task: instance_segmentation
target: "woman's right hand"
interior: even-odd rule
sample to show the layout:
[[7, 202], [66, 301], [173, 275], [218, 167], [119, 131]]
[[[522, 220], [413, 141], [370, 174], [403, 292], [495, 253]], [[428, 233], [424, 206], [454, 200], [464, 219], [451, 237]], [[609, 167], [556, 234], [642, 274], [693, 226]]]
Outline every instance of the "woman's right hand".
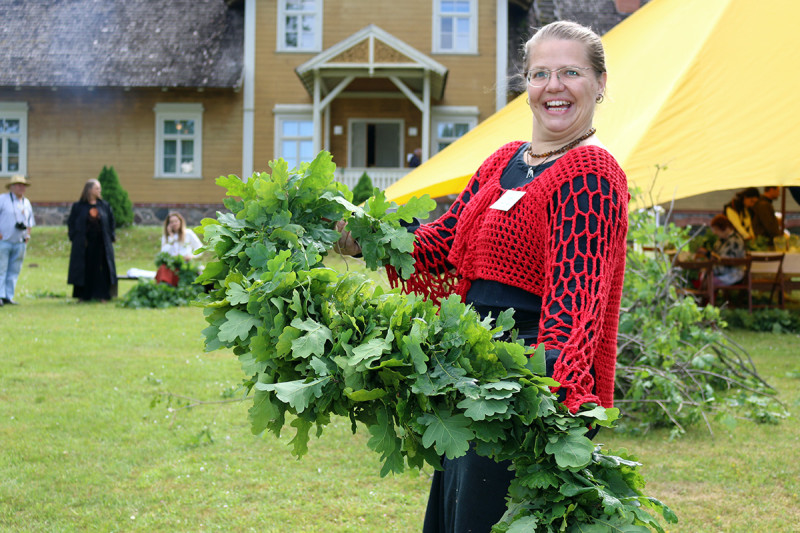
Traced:
[[350, 231], [345, 230], [346, 225], [346, 221], [338, 221], [335, 227], [341, 234], [340, 239], [334, 245], [334, 250], [342, 255], [347, 255], [352, 256], [361, 254], [361, 247], [354, 239]]

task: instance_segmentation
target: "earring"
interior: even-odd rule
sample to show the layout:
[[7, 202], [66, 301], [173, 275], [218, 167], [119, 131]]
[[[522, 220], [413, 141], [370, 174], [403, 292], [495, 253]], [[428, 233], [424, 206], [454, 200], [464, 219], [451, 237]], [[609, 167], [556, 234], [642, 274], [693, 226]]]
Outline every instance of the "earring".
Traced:
[[601, 93], [596, 96], [596, 103], [602, 103], [604, 99], [604, 94]]

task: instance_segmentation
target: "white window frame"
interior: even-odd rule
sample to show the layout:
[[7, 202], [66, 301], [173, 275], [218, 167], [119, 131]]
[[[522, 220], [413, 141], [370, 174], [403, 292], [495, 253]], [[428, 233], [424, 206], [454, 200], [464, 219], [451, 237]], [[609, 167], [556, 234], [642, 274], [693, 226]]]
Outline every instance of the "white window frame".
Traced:
[[[313, 142], [313, 106], [304, 104], [290, 105], [284, 105], [278, 104], [273, 108], [274, 120], [274, 159], [284, 156], [282, 149], [284, 140], [283, 133], [283, 123], [286, 121], [309, 121], [312, 125], [312, 134], [307, 137], [296, 137], [296, 141], [307, 140]], [[298, 151], [298, 164], [301, 162]], [[290, 169], [294, 166], [290, 163]]]
[[[277, 5], [277, 51], [282, 52], [318, 52], [322, 50], [323, 8], [323, 0], [305, 0], [314, 2], [314, 9], [307, 10], [291, 11], [287, 10], [287, 3], [292, 0], [278, 0]], [[314, 34], [313, 39], [313, 44], [304, 48], [300, 43], [301, 39], [298, 38], [298, 46], [289, 46], [286, 42], [286, 17], [295, 14], [299, 17], [313, 15], [314, 19], [313, 30]]]
[[27, 102], [0, 102], [0, 118], [7, 119], [17, 119], [20, 123], [20, 128], [18, 136], [19, 140], [19, 166], [18, 170], [11, 171], [7, 170], [7, 162], [8, 152], [6, 140], [6, 135], [0, 134], [0, 143], [2, 143], [2, 154], [0, 154], [0, 177], [10, 177], [17, 174], [27, 175], [27, 132], [28, 106]]
[[[432, 53], [445, 54], [478, 54], [478, 0], [460, 0], [469, 3], [469, 13], [464, 15], [447, 13], [442, 13], [442, 4], [450, 0], [433, 0], [433, 10]], [[469, 43], [466, 49], [456, 49], [454, 46], [445, 48], [442, 44], [441, 23], [444, 18], [461, 19], [468, 19], [469, 23]]]
[[[155, 148], [154, 177], [161, 179], [195, 179], [202, 178], [202, 166], [203, 152], [202, 148], [203, 126], [203, 105], [198, 103], [158, 103], [154, 108], [155, 116]], [[189, 137], [181, 137], [181, 139], [189, 139], [193, 140], [194, 153], [193, 168], [190, 173], [183, 173], [179, 171], [181, 161], [177, 161], [175, 173], [168, 173], [163, 170], [164, 148], [165, 141], [170, 139], [164, 132], [164, 123], [169, 120], [194, 120], [194, 133]]]
[[439, 145], [441, 141], [447, 140], [451, 143], [459, 137], [447, 138], [439, 137], [439, 125], [442, 123], [452, 123], [467, 124], [469, 132], [478, 125], [479, 111], [477, 107], [473, 106], [435, 106], [432, 108], [431, 119], [430, 152], [431, 156], [439, 152]]

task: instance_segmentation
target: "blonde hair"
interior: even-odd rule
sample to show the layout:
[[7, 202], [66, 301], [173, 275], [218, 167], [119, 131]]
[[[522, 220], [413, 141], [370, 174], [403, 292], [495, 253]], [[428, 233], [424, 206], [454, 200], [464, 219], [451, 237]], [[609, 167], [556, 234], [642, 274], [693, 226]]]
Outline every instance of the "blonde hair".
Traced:
[[178, 232], [178, 238], [179, 242], [183, 242], [184, 240], [185, 229], [186, 225], [185, 220], [180, 213], [176, 212], [170, 212], [167, 216], [164, 221], [163, 232], [165, 238], [169, 237], [168, 229], [169, 223], [171, 218], [174, 217], [178, 218], [180, 222], [180, 226]]
[[539, 42], [550, 39], [578, 41], [584, 45], [590, 65], [598, 77], [606, 72], [604, 49], [600, 37], [592, 29], [577, 23], [569, 21], [558, 21], [542, 26], [525, 44], [523, 51], [523, 69], [527, 72], [532, 50]]

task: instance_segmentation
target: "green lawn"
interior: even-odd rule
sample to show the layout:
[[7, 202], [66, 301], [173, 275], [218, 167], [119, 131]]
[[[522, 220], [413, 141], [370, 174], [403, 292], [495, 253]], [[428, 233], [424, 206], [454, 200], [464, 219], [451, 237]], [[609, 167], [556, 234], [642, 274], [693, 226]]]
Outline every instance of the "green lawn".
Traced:
[[[251, 435], [247, 418], [248, 401], [176, 409], [180, 404], [150, 403], [171, 393], [211, 403], [228, 399], [243, 375], [229, 352], [204, 353], [201, 331], [205, 326], [199, 307], [136, 311], [109, 304], [76, 304], [66, 283], [68, 248], [65, 228], [36, 228], [18, 288], [19, 306], [1, 308], [0, 349], [0, 531], [190, 531], [415, 532], [421, 529], [430, 471], [380, 479], [378, 457], [366, 447], [364, 434], [351, 435], [348, 420], [333, 423], [320, 439], [311, 441], [309, 454], [299, 462], [289, 454], [290, 427], [281, 438]], [[634, 437], [605, 432], [596, 438], [612, 450], [626, 448], [642, 459], [649, 493], [670, 505], [682, 521], [669, 532], [797, 532], [800, 521], [800, 362], [796, 336], [736, 332], [733, 337], [750, 351], [763, 377], [776, 386], [794, 416], [773, 427], [741, 422], [733, 432], [715, 425], [713, 439], [704, 428], [697, 428], [680, 440], [669, 442], [665, 431]], [[119, 270], [150, 268], [158, 246], [159, 228], [138, 227], [120, 232], [116, 249]], [[120, 294], [133, 284], [122, 282]]]

